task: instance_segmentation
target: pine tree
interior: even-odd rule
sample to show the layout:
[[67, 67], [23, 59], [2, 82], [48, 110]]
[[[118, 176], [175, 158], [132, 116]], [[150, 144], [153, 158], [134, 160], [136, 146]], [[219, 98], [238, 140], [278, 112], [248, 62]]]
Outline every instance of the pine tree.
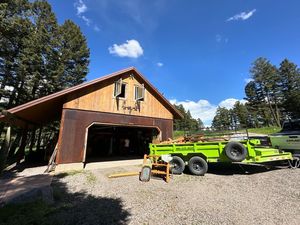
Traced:
[[[186, 111], [182, 104], [179, 105], [174, 105], [179, 112], [183, 115], [183, 119], [178, 119], [174, 120], [174, 130], [175, 130], [194, 131], [199, 130], [199, 123], [197, 122], [200, 120], [202, 123], [201, 119], [197, 119], [199, 120], [198, 121], [191, 116], [191, 114], [189, 110]], [[203, 126], [203, 123], [202, 124]]]
[[240, 128], [248, 127], [251, 126], [251, 125], [248, 120], [249, 116], [249, 113], [245, 104], [243, 104], [239, 101], [237, 101], [234, 106], [232, 110], [232, 112], [234, 116], [236, 119], [236, 124], [238, 124]]
[[84, 81], [88, 71], [89, 57], [89, 51], [85, 38], [81, 32], [79, 27], [68, 19], [62, 26], [58, 25], [55, 15], [52, 11], [51, 6], [45, 1], [38, 1], [30, 2], [27, 0], [10, 0], [0, 2], [0, 101], [2, 108], [10, 108], [32, 100], [78, 84]]
[[61, 72], [60, 76], [58, 80], [59, 83], [64, 84], [64, 88], [73, 86], [84, 82], [88, 71], [89, 57], [89, 50], [87, 46], [86, 40], [81, 32], [79, 27], [71, 21], [67, 20], [59, 29], [60, 37], [60, 60], [62, 63]]
[[9, 108], [14, 106], [25, 97], [18, 93], [22, 90], [25, 78], [23, 73], [24, 67], [21, 63], [24, 51], [23, 50], [26, 46], [27, 41], [30, 39], [30, 33], [32, 29], [32, 23], [29, 18], [31, 10], [30, 3], [26, 0], [7, 0], [0, 3], [0, 85], [1, 89], [0, 96], [1, 104], [2, 108]]
[[197, 123], [198, 127], [198, 130], [201, 130], [205, 128], [203, 121], [199, 118], [197, 120], [198, 125]]
[[254, 81], [251, 81], [246, 85], [245, 90], [246, 96], [245, 100], [247, 100], [246, 106], [249, 113], [249, 116], [248, 121], [251, 125], [250, 126], [258, 127], [262, 125], [263, 126], [269, 126], [271, 122], [271, 118], [269, 110], [269, 108], [266, 103], [264, 95], [259, 85]]
[[[81, 32], [78, 26], [68, 19], [62, 26], [58, 25], [56, 17], [47, 1], [11, 0], [4, 0], [0, 2], [0, 109], [6, 109], [11, 108], [29, 101], [78, 84], [83, 82], [88, 71], [89, 57], [89, 50], [84, 36]], [[31, 149], [35, 138], [35, 130], [31, 134]], [[0, 135], [2, 131], [4, 124], [0, 123]], [[17, 135], [19, 138], [21, 131]]]
[[259, 58], [255, 60], [250, 71], [255, 84], [256, 93], [260, 95], [260, 98], [263, 98], [262, 102], [264, 101], [267, 105], [272, 116], [272, 121], [270, 122], [274, 125], [280, 126], [280, 111], [279, 107], [280, 95], [280, 91], [278, 88], [278, 86], [280, 79], [278, 75], [276, 67], [271, 64], [267, 59], [263, 58]]
[[279, 68], [280, 84], [279, 86], [282, 94], [282, 103], [286, 117], [299, 118], [300, 116], [300, 70], [297, 66], [297, 65], [293, 63], [286, 59], [284, 59], [281, 63]]
[[232, 126], [232, 119], [231, 115], [230, 110], [227, 109], [223, 107], [218, 107], [216, 113], [216, 114], [213, 119], [212, 123], [212, 127], [217, 130], [229, 130]]

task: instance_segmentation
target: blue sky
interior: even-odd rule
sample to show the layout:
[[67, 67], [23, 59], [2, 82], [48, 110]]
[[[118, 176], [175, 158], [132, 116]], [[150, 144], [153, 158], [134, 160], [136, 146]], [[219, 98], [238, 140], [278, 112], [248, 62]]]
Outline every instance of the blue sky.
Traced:
[[127, 67], [134, 66], [173, 103], [180, 103], [190, 110], [195, 119], [200, 117], [206, 125], [210, 124], [218, 105], [230, 108], [236, 100], [244, 99], [244, 88], [249, 77], [249, 69], [253, 61], [260, 56], [268, 58], [273, 64], [278, 65], [285, 57], [299, 65], [300, 21], [300, 1], [266, 0], [254, 0], [250, 1], [242, 0], [217, 0], [205, 1], [191, 0], [187, 1], [177, 0], [70, 0], [63, 1], [50, 0], [49, 2], [57, 16], [59, 23], [63, 23], [66, 19], [70, 19], [80, 26], [82, 31], [86, 37], [91, 54], [91, 60], [87, 79], [91, 80]]

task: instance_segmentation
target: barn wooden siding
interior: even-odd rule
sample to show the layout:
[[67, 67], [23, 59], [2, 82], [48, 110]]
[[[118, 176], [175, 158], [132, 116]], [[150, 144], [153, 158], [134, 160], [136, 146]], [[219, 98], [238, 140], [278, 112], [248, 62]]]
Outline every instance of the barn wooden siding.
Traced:
[[126, 126], [132, 126], [132, 125], [144, 127], [156, 127], [160, 129], [162, 136], [162, 140], [167, 140], [168, 138], [172, 138], [173, 124], [173, 119], [169, 119], [149, 117], [138, 116], [110, 113], [72, 109], [63, 109], [61, 124], [61, 128], [59, 137], [58, 150], [58, 154], [56, 160], [57, 163], [67, 163], [82, 162], [84, 157], [85, 141], [86, 128], [95, 122], [100, 123], [114, 124]]
[[[171, 111], [165, 107], [165, 103], [162, 102], [160, 98], [157, 97], [157, 93], [149, 88], [146, 84], [145, 87], [145, 96], [144, 101], [139, 101], [139, 106], [138, 108], [134, 99], [134, 88], [136, 85], [140, 85], [144, 84], [142, 80], [138, 80], [138, 76], [133, 76], [132, 77], [133, 73], [128, 73], [116, 78], [112, 79], [106, 80], [91, 88], [87, 90], [83, 93], [75, 93], [74, 95], [70, 96], [68, 101], [64, 104], [63, 108], [74, 109], [96, 111], [101, 112], [116, 113], [120, 114], [141, 116], [168, 119], [173, 119], [173, 115]], [[118, 80], [121, 76], [125, 84], [126, 82], [126, 97], [117, 99], [113, 97], [114, 89], [114, 82]]]

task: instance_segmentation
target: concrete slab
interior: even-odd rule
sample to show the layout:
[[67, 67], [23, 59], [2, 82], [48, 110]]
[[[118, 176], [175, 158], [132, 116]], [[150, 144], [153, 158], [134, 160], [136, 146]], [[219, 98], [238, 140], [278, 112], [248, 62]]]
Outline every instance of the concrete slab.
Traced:
[[111, 161], [99, 162], [87, 163], [85, 167], [85, 170], [89, 170], [98, 169], [107, 168], [122, 167], [127, 166], [142, 165], [143, 161], [143, 159], [132, 159], [130, 160], [125, 160]]
[[74, 170], [83, 170], [81, 169], [89, 170], [107, 168], [122, 167], [127, 166], [140, 165], [143, 163], [143, 159], [131, 159], [129, 160], [121, 160], [96, 162], [86, 163], [85, 168], [83, 163], [76, 163], [60, 164], [55, 167], [55, 173], [61, 173]]
[[84, 164], [82, 163], [69, 163], [67, 164], [60, 164], [56, 165], [55, 169], [55, 173], [60, 173], [73, 170], [82, 170], [84, 166]]

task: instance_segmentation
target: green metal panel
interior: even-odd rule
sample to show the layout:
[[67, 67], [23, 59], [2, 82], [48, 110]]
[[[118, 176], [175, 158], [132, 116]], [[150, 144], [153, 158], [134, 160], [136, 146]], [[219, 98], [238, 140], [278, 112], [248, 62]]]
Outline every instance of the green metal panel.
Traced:
[[[230, 161], [225, 154], [224, 149], [228, 142], [198, 142], [196, 143], [168, 144], [150, 144], [150, 154], [159, 155], [169, 154], [172, 155], [179, 155], [183, 160], [188, 161], [192, 156], [199, 155], [205, 158], [209, 162], [230, 162]], [[292, 159], [292, 155], [289, 153], [281, 153], [278, 149], [257, 147], [256, 146], [260, 144], [260, 140], [251, 140], [249, 141], [239, 141], [248, 149], [248, 154], [246, 158], [242, 163], [260, 163], [272, 161]]]

